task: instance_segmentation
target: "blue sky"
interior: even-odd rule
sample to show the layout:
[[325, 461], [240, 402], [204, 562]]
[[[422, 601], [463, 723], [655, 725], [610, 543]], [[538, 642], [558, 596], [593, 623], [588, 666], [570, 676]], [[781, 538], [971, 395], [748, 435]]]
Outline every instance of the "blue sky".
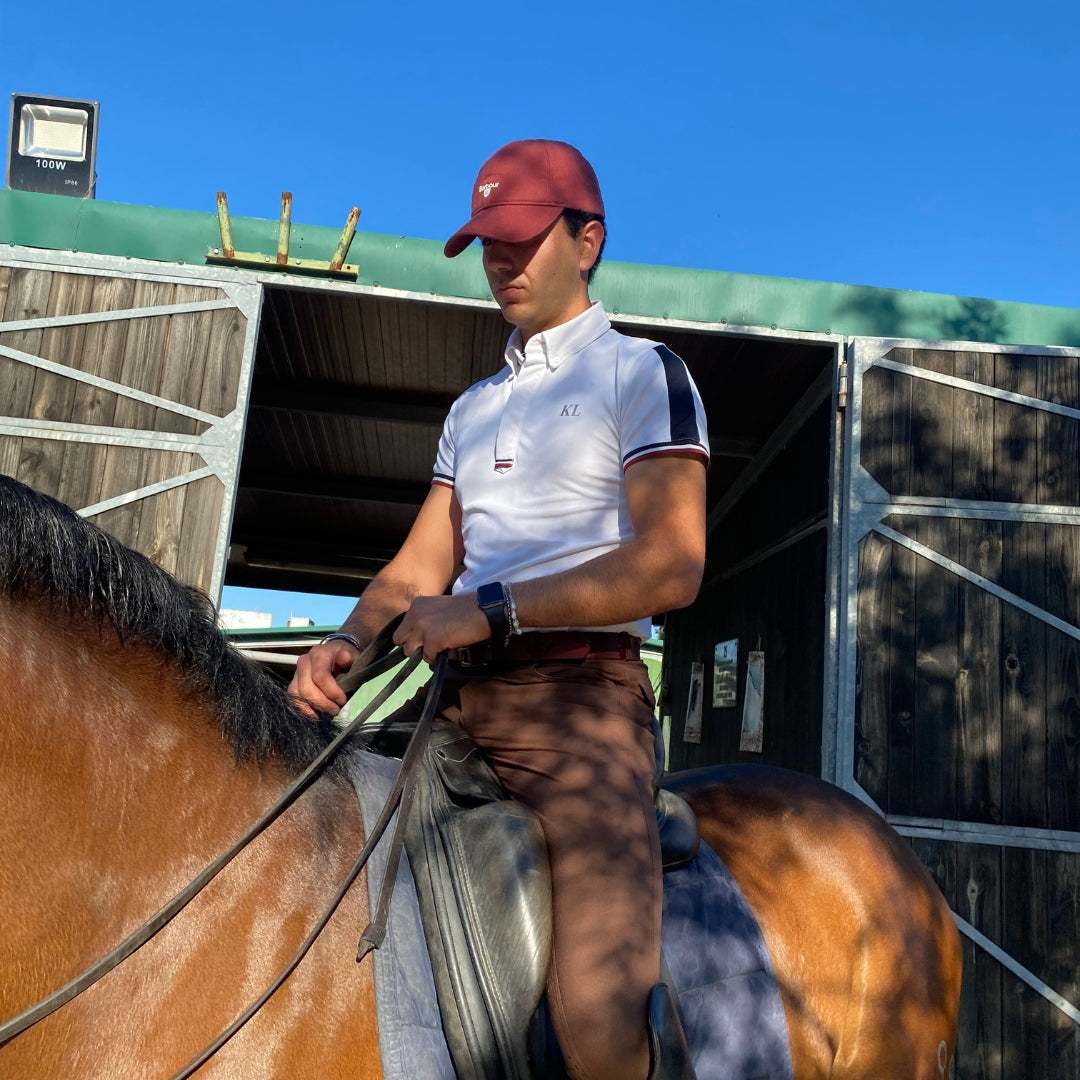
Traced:
[[[281, 190], [294, 192], [294, 221], [340, 227], [351, 204], [362, 207], [361, 229], [444, 240], [467, 216], [469, 186], [481, 160], [510, 138], [541, 136], [570, 140], [594, 162], [603, 187], [610, 228], [608, 258], [844, 282], [1080, 307], [1080, 154], [1080, 6], [1073, 0], [893, 2], [874, 0], [740, 0], [511, 4], [485, 0], [383, 3], [194, 0], [182, 6], [115, 1], [105, 5], [0, 0], [0, 89], [100, 100], [99, 199], [211, 211], [216, 190], [227, 190], [232, 214], [275, 217]], [[283, 610], [331, 621], [286, 599]]]

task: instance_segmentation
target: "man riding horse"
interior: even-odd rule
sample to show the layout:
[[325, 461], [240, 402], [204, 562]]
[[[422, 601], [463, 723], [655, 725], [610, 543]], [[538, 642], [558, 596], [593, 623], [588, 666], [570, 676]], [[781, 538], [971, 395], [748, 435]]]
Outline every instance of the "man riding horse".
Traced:
[[[289, 691], [318, 711], [336, 713], [346, 699], [335, 680], [392, 615], [407, 612], [393, 639], [408, 655], [420, 650], [429, 662], [444, 649], [452, 656], [438, 714], [460, 725], [482, 748], [509, 794], [538, 813], [549, 847], [553, 897], [553, 950], [547, 987], [550, 1016], [573, 1080], [643, 1080], [651, 1073], [646, 1004], [660, 977], [661, 866], [654, 804], [653, 694], [639, 651], [653, 614], [689, 605], [699, 590], [705, 557], [705, 476], [708, 452], [704, 407], [683, 362], [661, 344], [617, 333], [588, 290], [605, 242], [604, 206], [594, 170], [577, 150], [561, 141], [523, 140], [502, 147], [481, 167], [472, 192], [472, 217], [444, 246], [453, 258], [479, 237], [490, 291], [512, 327], [501, 372], [470, 387], [454, 404], [444, 426], [430, 490], [403, 547], [366, 589], [342, 629], [301, 657]], [[464, 570], [445, 596], [459, 564]]]

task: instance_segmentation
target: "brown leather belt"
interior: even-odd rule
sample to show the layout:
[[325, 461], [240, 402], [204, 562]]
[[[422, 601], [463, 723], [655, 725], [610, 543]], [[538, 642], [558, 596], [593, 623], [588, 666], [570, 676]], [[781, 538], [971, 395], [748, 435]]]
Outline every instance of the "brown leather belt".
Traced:
[[640, 656], [640, 640], [629, 633], [597, 633], [569, 630], [545, 632], [538, 631], [512, 636], [504, 646], [489, 640], [455, 650], [449, 650], [449, 660], [465, 668], [490, 664], [593, 659], [639, 660]]

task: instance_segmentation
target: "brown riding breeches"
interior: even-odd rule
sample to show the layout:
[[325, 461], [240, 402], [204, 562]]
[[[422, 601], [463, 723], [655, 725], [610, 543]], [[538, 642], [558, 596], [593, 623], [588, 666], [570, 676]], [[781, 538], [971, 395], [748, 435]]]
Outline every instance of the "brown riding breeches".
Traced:
[[[646, 667], [638, 661], [592, 660], [449, 669], [437, 714], [459, 725], [480, 745], [510, 796], [537, 812], [546, 836], [551, 864], [553, 896], [553, 955], [547, 988], [553, 1023], [573, 1080], [645, 1080], [649, 1066], [645, 1006], [650, 989], [659, 981], [662, 892], [660, 853], [653, 799], [654, 750], [651, 729], [653, 699]], [[399, 715], [418, 710], [421, 703], [410, 702]]]

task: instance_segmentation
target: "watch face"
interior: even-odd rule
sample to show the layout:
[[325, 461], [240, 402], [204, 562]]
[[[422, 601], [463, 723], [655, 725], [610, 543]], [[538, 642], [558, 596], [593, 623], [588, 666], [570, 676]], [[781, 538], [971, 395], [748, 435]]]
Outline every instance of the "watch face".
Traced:
[[477, 591], [477, 599], [478, 605], [482, 608], [486, 608], [496, 606], [502, 606], [504, 602], [503, 590], [500, 583], [487, 583], [479, 587]]

